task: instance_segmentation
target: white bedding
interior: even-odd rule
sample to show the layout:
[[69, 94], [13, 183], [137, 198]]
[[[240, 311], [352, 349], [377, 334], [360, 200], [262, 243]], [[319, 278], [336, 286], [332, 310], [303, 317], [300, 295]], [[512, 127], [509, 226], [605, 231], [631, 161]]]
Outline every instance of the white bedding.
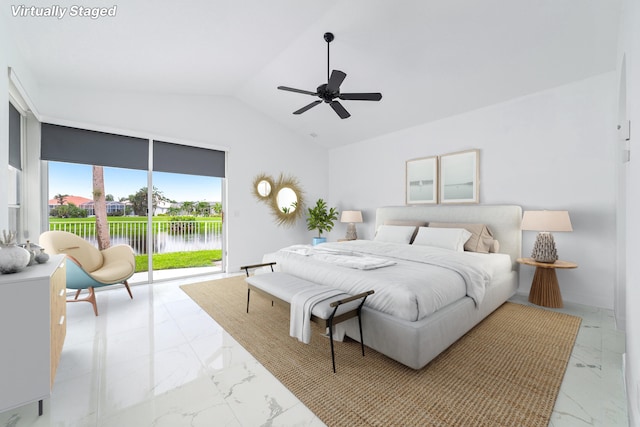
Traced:
[[[338, 288], [351, 295], [373, 289], [376, 293], [367, 299], [366, 305], [374, 309], [408, 321], [417, 321], [468, 295], [478, 304], [482, 301], [486, 286], [504, 261], [493, 261], [496, 257], [484, 257], [466, 252], [458, 252], [425, 246], [417, 246], [365, 240], [322, 244], [314, 250], [310, 246], [298, 245], [274, 253], [274, 259], [278, 264], [281, 271], [324, 285]], [[367, 269], [347, 265], [357, 263], [358, 256], [367, 259], [366, 264], [373, 260], [385, 259], [388, 265]]]
[[512, 271], [512, 262], [511, 258], [508, 254], [496, 253], [489, 253], [465, 252], [467, 255], [475, 257], [481, 259], [484, 266], [489, 272], [492, 277], [495, 277], [499, 275], [508, 273]]

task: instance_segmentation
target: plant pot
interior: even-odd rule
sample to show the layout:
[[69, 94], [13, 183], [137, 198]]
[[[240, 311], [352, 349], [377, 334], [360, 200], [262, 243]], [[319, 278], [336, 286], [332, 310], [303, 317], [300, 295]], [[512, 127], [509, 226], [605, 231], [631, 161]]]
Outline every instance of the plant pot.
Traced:
[[313, 246], [318, 245], [318, 244], [326, 242], [326, 237], [314, 237], [312, 243]]

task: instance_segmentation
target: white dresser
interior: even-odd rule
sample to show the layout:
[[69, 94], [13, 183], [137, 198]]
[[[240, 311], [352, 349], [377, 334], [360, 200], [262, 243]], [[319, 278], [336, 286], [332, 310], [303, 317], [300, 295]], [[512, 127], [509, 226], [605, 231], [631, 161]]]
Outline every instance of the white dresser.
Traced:
[[17, 273], [0, 275], [0, 412], [33, 402], [39, 401], [39, 412], [42, 413], [42, 399], [49, 398], [66, 333], [66, 282], [65, 255], [53, 255], [47, 263], [30, 266]]

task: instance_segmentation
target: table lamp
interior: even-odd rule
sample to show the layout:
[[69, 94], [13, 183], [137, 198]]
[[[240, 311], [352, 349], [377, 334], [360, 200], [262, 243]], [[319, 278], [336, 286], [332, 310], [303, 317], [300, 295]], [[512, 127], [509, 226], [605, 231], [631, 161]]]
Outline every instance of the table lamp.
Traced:
[[341, 223], [348, 223], [347, 231], [345, 239], [348, 240], [357, 240], [357, 235], [355, 223], [362, 223], [363, 221], [361, 211], [343, 211], [341, 215]]
[[554, 263], [558, 258], [555, 242], [551, 232], [562, 231], [572, 231], [572, 227], [569, 216], [568, 211], [553, 211], [543, 210], [541, 211], [525, 211], [523, 217], [521, 225], [522, 230], [539, 232], [536, 239], [532, 252], [531, 257], [536, 261], [544, 263]]

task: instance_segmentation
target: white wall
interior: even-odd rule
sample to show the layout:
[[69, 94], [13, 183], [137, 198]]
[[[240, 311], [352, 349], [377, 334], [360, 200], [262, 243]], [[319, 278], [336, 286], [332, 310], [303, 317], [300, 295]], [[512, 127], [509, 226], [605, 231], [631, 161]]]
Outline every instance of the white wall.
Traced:
[[[8, 53], [8, 36], [6, 32], [6, 25], [0, 25], [0, 70], [5, 70], [0, 75], [0, 129], [4, 130], [0, 134], [0, 182], [5, 183], [8, 181], [8, 169], [6, 165], [8, 165], [8, 131], [4, 131], [8, 128], [9, 123], [8, 118], [9, 113], [8, 104], [8, 86], [9, 80], [6, 72], [8, 65], [9, 58]], [[8, 189], [6, 185], [0, 185], [0, 230], [4, 230], [8, 228]]]
[[640, 194], [637, 190], [640, 186], [640, 150], [637, 146], [640, 141], [640, 134], [638, 126], [640, 122], [640, 60], [640, 6], [636, 0], [625, 0], [623, 6], [622, 23], [619, 42], [618, 56], [619, 66], [626, 64], [626, 70], [620, 68], [618, 74], [626, 76], [626, 92], [624, 96], [626, 115], [632, 122], [632, 129], [629, 147], [631, 151], [630, 161], [627, 165], [626, 200], [626, 263], [626, 276], [622, 282], [625, 286], [626, 306], [626, 369], [625, 376], [628, 400], [628, 410], [631, 426], [640, 426], [640, 312], [638, 308], [640, 304], [640, 249], [635, 241], [640, 234], [640, 227], [638, 223], [640, 216]]
[[0, 230], [8, 229], [8, 189], [6, 183], [8, 179], [8, 117], [9, 89], [10, 81], [8, 73], [8, 67], [11, 67], [15, 74], [21, 78], [19, 83], [22, 88], [29, 88], [31, 98], [30, 102], [38, 98], [38, 89], [29, 70], [25, 64], [23, 59], [17, 54], [11, 41], [10, 35], [7, 30], [8, 25], [4, 25], [4, 15], [0, 13], [0, 70], [3, 70], [0, 74], [0, 130], [0, 172], [0, 196]]
[[226, 221], [230, 238], [227, 249], [229, 271], [237, 271], [240, 265], [260, 262], [264, 254], [290, 244], [308, 241], [311, 237], [302, 218], [292, 229], [276, 226], [266, 205], [254, 199], [251, 186], [254, 176], [262, 171], [276, 177], [282, 172], [297, 177], [308, 199], [325, 196], [327, 182], [326, 175], [328, 159], [327, 151], [299, 138], [236, 99], [225, 97], [103, 93], [86, 91], [65, 91], [42, 87], [39, 108], [44, 121], [83, 127], [98, 130], [119, 132], [135, 136], [154, 137], [167, 141], [228, 150]]
[[[524, 209], [565, 209], [570, 212], [574, 233], [554, 233], [560, 258], [578, 263], [578, 270], [557, 271], [564, 300], [613, 309], [613, 286], [615, 279], [615, 203], [614, 144], [613, 137], [615, 102], [615, 72], [439, 121], [407, 129], [374, 139], [331, 150], [329, 158], [330, 202], [344, 209], [362, 209], [366, 224], [358, 225], [359, 237], [373, 238], [375, 207], [385, 205], [403, 205], [405, 201], [405, 160], [443, 154], [474, 148], [480, 149], [480, 198], [482, 204], [518, 204]], [[534, 269], [522, 265], [519, 292], [528, 293]], [[523, 256], [529, 256], [536, 232], [523, 232]], [[339, 225], [333, 233], [340, 235], [344, 233], [344, 225]]]

